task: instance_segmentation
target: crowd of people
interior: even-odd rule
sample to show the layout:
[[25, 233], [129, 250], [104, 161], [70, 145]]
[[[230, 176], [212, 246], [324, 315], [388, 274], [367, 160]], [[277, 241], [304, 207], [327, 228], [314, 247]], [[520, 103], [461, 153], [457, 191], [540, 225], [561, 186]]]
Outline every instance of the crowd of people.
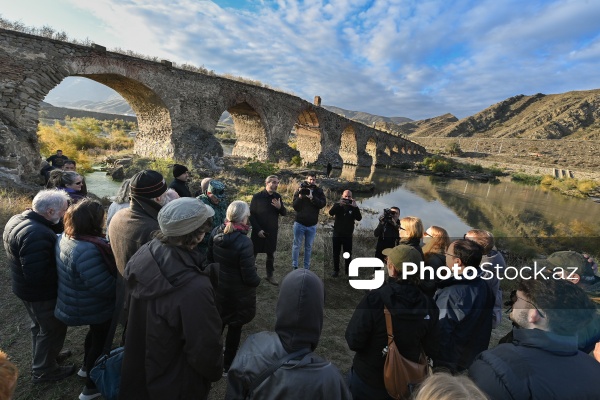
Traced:
[[[89, 374], [108, 343], [112, 343], [116, 324], [124, 325], [121, 342], [124, 346], [119, 399], [176, 399], [207, 398], [212, 382], [227, 379], [226, 399], [326, 398], [331, 399], [390, 399], [383, 374], [389, 340], [384, 309], [389, 310], [393, 327], [392, 339], [403, 357], [418, 364], [425, 355], [436, 372], [419, 385], [415, 399], [591, 399], [599, 397], [593, 380], [600, 372], [600, 319], [584, 288], [598, 283], [592, 257], [571, 251], [557, 252], [540, 262], [547, 266], [553, 277], [521, 281], [510, 300], [513, 329], [494, 348], [489, 349], [491, 331], [501, 323], [503, 295], [499, 278], [482, 267], [488, 265], [507, 268], [490, 232], [475, 228], [453, 242], [444, 227], [432, 226], [425, 230], [420, 217], [400, 215], [400, 207], [385, 208], [373, 233], [378, 241], [372, 253], [384, 263], [387, 279], [380, 288], [365, 292], [345, 328], [345, 340], [354, 357], [348, 376], [344, 378], [336, 366], [316, 353], [323, 327], [325, 294], [324, 280], [311, 271], [311, 254], [321, 211], [328, 202], [313, 173], [295, 191], [291, 201], [294, 215], [291, 269], [279, 283], [274, 274], [280, 218], [288, 213], [278, 189], [279, 177], [266, 176], [264, 189], [254, 195], [250, 203], [228, 200], [224, 182], [206, 177], [198, 193], [190, 193], [188, 168], [175, 163], [170, 186], [159, 172], [145, 169], [124, 181], [108, 211], [98, 202], [87, 197], [83, 177], [72, 170], [63, 170], [70, 160], [59, 151], [49, 159], [48, 187], [34, 195], [31, 208], [9, 219], [2, 238], [11, 271], [13, 293], [21, 300], [31, 320], [32, 355], [31, 380], [35, 383], [59, 381], [76, 373], [86, 381], [78, 399], [89, 400], [102, 396]], [[341, 277], [340, 258], [343, 249], [346, 276], [351, 260], [355, 223], [363, 218], [351, 191], [346, 189], [327, 212], [334, 220], [332, 235], [333, 279]], [[266, 253], [265, 281], [280, 288], [272, 332], [251, 333], [241, 345], [242, 329], [256, 317], [257, 288], [261, 282], [255, 256]], [[72, 353], [63, 349], [68, 326], [88, 326], [81, 365], [61, 365]], [[0, 357], [1, 390], [13, 391], [18, 373], [6, 357]], [[433, 269], [452, 268], [453, 273], [442, 279], [436, 273], [427, 278], [408, 272], [410, 265], [426, 265]], [[303, 245], [303, 263], [298, 259]]]

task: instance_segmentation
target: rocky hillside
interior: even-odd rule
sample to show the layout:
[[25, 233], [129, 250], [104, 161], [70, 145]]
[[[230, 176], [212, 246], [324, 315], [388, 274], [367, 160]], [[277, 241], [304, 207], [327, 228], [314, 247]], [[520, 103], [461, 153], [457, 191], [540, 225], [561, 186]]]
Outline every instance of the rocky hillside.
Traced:
[[386, 117], [370, 114], [365, 112], [357, 111], [352, 111], [333, 106], [323, 105], [323, 108], [335, 113], [343, 116], [349, 119], [357, 121], [366, 125], [371, 126], [375, 123], [384, 123], [399, 124], [413, 121], [409, 118], [403, 117]]
[[577, 139], [600, 139], [600, 89], [587, 91], [576, 91], [551, 95], [538, 94], [531, 96], [518, 95], [491, 106], [475, 115], [459, 120], [449, 114], [431, 119], [401, 124], [394, 128], [387, 130], [411, 136], [461, 137], [543, 139], [558, 139], [562, 138]]

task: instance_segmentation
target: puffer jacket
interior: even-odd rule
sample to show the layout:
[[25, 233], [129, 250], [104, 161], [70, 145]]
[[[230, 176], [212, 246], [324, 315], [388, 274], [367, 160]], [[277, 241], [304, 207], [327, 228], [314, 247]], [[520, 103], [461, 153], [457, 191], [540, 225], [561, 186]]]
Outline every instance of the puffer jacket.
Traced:
[[356, 352], [353, 362], [353, 370], [366, 384], [374, 388], [385, 388], [383, 374], [385, 359], [382, 355], [382, 351], [387, 345], [388, 338], [384, 310], [384, 304], [391, 313], [394, 336], [394, 341], [400, 353], [411, 361], [418, 362], [422, 349], [428, 357], [436, 356], [438, 349], [439, 333], [438, 324], [439, 312], [436, 304], [415, 285], [390, 278], [384, 285], [366, 294], [358, 305], [351, 318], [346, 330], [345, 337], [350, 349]]
[[536, 400], [571, 400], [599, 399], [597, 380], [600, 375], [600, 364], [593, 358], [577, 349], [577, 340], [575, 336], [561, 336], [550, 332], [537, 329], [513, 329], [514, 339], [512, 343], [501, 344], [494, 348], [481, 353], [469, 368], [469, 377], [493, 400], [531, 399]]
[[315, 186], [312, 190], [312, 200], [305, 196], [301, 197], [298, 191], [295, 192], [293, 198], [293, 207], [296, 212], [295, 222], [297, 222], [308, 227], [316, 225], [318, 221], [319, 210], [326, 206], [326, 198], [322, 189]]
[[256, 288], [260, 283], [260, 278], [256, 272], [254, 255], [252, 242], [247, 235], [237, 230], [229, 234], [224, 233], [225, 224], [214, 229], [209, 240], [208, 261], [219, 263], [219, 286], [217, 292], [217, 299], [220, 306], [220, 314], [224, 324], [235, 326], [241, 326], [251, 321], [256, 313]]
[[124, 275], [130, 295], [128, 307], [129, 314], [122, 370], [119, 398], [125, 400], [149, 399], [160, 400], [206, 399], [212, 383], [221, 379], [223, 368], [222, 343], [221, 339], [222, 323], [218, 313], [211, 278], [212, 264], [201, 269], [205, 260], [198, 250], [190, 250], [162, 244], [157, 238], [139, 249], [128, 263]]
[[64, 234], [59, 237], [56, 246], [56, 261], [58, 273], [58, 296], [55, 311], [55, 317], [69, 326], [98, 324], [111, 319], [115, 306], [116, 279], [110, 273], [100, 252], [94, 244], [74, 239]]
[[3, 237], [4, 246], [8, 259], [8, 263], [11, 270], [12, 290], [15, 295], [24, 301], [33, 302], [57, 299], [57, 276], [55, 256], [55, 245], [57, 238], [57, 234], [62, 232], [63, 227], [62, 223], [53, 224], [42, 216], [31, 209], [12, 217], [5, 226]]

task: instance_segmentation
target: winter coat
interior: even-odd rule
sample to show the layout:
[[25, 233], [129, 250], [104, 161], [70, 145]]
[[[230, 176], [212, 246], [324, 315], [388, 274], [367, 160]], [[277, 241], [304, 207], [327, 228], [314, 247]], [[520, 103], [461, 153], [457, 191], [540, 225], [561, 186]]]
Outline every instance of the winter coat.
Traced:
[[124, 276], [130, 293], [128, 322], [119, 398], [128, 400], [137, 399], [207, 399], [210, 383], [221, 379], [223, 365], [221, 332], [222, 324], [218, 312], [210, 276], [212, 264], [201, 270], [204, 258], [199, 251], [164, 245], [157, 238], [140, 248], [127, 265]]
[[297, 222], [307, 227], [317, 225], [319, 210], [325, 207], [326, 203], [326, 198], [322, 189], [315, 186], [312, 190], [313, 199], [312, 200], [304, 196], [300, 197], [298, 191], [295, 192], [293, 198], [293, 207], [296, 212], [295, 222]]
[[151, 240], [154, 232], [160, 230], [157, 219], [157, 216], [161, 206], [153, 200], [141, 197], [142, 196], [132, 196], [131, 206], [117, 212], [112, 219], [108, 229], [111, 245], [119, 272], [123, 274], [126, 265], [132, 256], [137, 252], [140, 247]]
[[366, 294], [358, 305], [351, 318], [346, 330], [345, 337], [350, 349], [356, 352], [352, 367], [355, 373], [368, 385], [374, 388], [385, 388], [383, 377], [383, 371], [385, 359], [382, 355], [382, 351], [387, 345], [388, 340], [384, 310], [385, 304], [392, 315], [394, 341], [399, 351], [403, 356], [418, 363], [422, 349], [428, 357], [436, 356], [439, 337], [438, 322], [439, 312], [437, 307], [433, 301], [412, 284], [391, 278], [382, 286]]
[[438, 282], [438, 289], [435, 294], [434, 299], [440, 311], [440, 337], [439, 352], [433, 366], [446, 368], [453, 372], [462, 371], [468, 368], [478, 354], [488, 348], [491, 335], [492, 311], [496, 295], [491, 292], [487, 284], [479, 275], [475, 279], [470, 280], [464, 279], [458, 280], [453, 277]]
[[379, 238], [376, 245], [376, 250], [375, 257], [378, 258], [383, 259], [382, 251], [387, 248], [391, 248], [395, 247], [398, 243], [399, 239], [399, 223], [387, 222], [380, 221], [374, 232], [374, 236]]
[[58, 297], [55, 312], [56, 318], [69, 326], [100, 324], [112, 318], [115, 306], [116, 278], [111, 275], [99, 250], [94, 244], [83, 241], [75, 240], [63, 234], [58, 239], [56, 246], [56, 261], [58, 272]]
[[572, 400], [599, 399], [597, 380], [600, 375], [600, 364], [594, 358], [577, 350], [577, 341], [575, 336], [563, 336], [537, 329], [515, 329], [513, 343], [502, 344], [479, 355], [469, 369], [469, 377], [493, 400], [531, 399], [538, 400]]
[[83, 199], [87, 197], [86, 196], [82, 191], [77, 191], [73, 189], [64, 187], [62, 187], [58, 188], [66, 192], [69, 196], [71, 200], [71, 204], [74, 204]]
[[[250, 205], [250, 222], [252, 226], [251, 240], [252, 240], [255, 254], [262, 253], [272, 253], [276, 251], [278, 232], [279, 216], [285, 216], [287, 212], [280, 195], [276, 192], [270, 195], [265, 189], [253, 196]], [[274, 199], [279, 199], [281, 202], [281, 207], [279, 210], [270, 203]], [[262, 230], [267, 234], [267, 238], [261, 238], [257, 235]]]
[[352, 237], [355, 225], [355, 221], [362, 221], [362, 216], [359, 208], [337, 202], [332, 207], [329, 211], [330, 215], [335, 217], [335, 220], [333, 228], [333, 237]]
[[57, 298], [57, 275], [55, 253], [55, 245], [57, 238], [57, 234], [61, 232], [63, 227], [62, 223], [54, 224], [32, 210], [28, 210], [14, 216], [7, 222], [3, 234], [3, 240], [11, 273], [13, 293], [22, 300], [29, 302], [52, 300]]
[[224, 233], [225, 224], [214, 229], [209, 240], [208, 261], [219, 263], [219, 286], [217, 292], [217, 300], [220, 307], [220, 314], [224, 324], [235, 326], [241, 326], [251, 321], [256, 313], [256, 289], [261, 280], [256, 271], [252, 241], [246, 235], [237, 230], [229, 234]]
[[[315, 351], [321, 334], [323, 322], [324, 292], [322, 281], [313, 273], [307, 270], [301, 269], [290, 273], [281, 281], [280, 292], [276, 308], [276, 318], [275, 332], [262, 332], [249, 336], [239, 350], [228, 372], [226, 400], [245, 399], [251, 385], [259, 375], [278, 360], [289, 354], [302, 349]], [[352, 399], [343, 377], [334, 365], [310, 351], [301, 361], [290, 361], [272, 373], [255, 391], [251, 399], [289, 399], [293, 400], [316, 399]]]
[[176, 178], [170, 183], [169, 187], [176, 191], [180, 197], [193, 197], [189, 189], [187, 182], [182, 181]]

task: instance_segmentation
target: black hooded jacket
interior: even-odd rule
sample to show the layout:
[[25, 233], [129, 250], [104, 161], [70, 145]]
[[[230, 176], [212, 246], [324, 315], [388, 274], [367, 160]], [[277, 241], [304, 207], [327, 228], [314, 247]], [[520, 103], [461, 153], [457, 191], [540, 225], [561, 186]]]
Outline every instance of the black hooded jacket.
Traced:
[[315, 350], [318, 344], [323, 324], [324, 291], [323, 284], [319, 277], [307, 269], [298, 269], [289, 273], [282, 281], [276, 311], [277, 318], [274, 332], [262, 332], [249, 336], [238, 352], [228, 372], [226, 399], [289, 399], [293, 400], [318, 399], [351, 400], [351, 395], [343, 377], [335, 366], [326, 360], [311, 352], [303, 357], [286, 363], [274, 372], [253, 392], [253, 396], [248, 397], [249, 388], [258, 376], [278, 360], [291, 353], [303, 349]]
[[209, 262], [219, 262], [219, 286], [217, 292], [217, 298], [223, 323], [235, 326], [241, 326], [251, 321], [256, 313], [256, 289], [261, 280], [256, 271], [252, 240], [244, 233], [237, 231], [228, 234], [224, 233], [225, 225], [221, 225], [213, 230], [210, 238], [207, 257]]
[[387, 345], [387, 334], [384, 307], [384, 303], [392, 315], [394, 340], [399, 351], [403, 356], [418, 363], [422, 348], [427, 356], [432, 357], [437, 353], [437, 346], [439, 338], [438, 323], [439, 313], [438, 309], [433, 301], [420, 291], [418, 287], [409, 283], [390, 278], [383, 286], [370, 292], [365, 295], [355, 310], [347, 327], [345, 337], [350, 349], [356, 352], [353, 362], [353, 370], [366, 384], [374, 388], [385, 388], [383, 377], [383, 371], [385, 359], [381, 352]]

